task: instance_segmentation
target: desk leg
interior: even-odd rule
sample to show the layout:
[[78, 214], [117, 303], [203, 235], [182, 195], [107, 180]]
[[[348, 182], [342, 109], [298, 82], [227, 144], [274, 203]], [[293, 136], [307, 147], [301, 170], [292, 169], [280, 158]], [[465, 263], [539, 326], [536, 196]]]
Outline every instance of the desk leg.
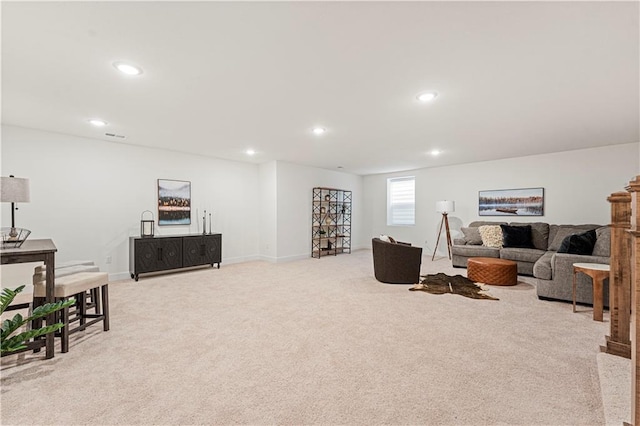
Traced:
[[603, 322], [603, 283], [604, 279], [599, 277], [592, 277], [593, 283], [593, 291], [594, 295], [593, 306], [593, 320]]
[[[55, 253], [46, 254], [45, 262], [46, 268], [46, 290], [45, 303], [55, 303], [54, 290], [55, 283], [54, 279], [55, 275]], [[49, 359], [54, 357], [54, 333], [50, 333], [46, 335], [46, 354], [45, 358]], [[51, 325], [55, 323], [55, 313], [52, 313], [46, 316], [46, 322], [47, 326]]]

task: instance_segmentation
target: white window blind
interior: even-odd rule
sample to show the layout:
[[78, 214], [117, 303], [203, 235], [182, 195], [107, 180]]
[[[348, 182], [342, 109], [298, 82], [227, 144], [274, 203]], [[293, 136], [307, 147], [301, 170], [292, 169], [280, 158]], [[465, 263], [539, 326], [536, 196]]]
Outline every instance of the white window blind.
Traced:
[[415, 177], [389, 178], [387, 188], [387, 225], [415, 225]]

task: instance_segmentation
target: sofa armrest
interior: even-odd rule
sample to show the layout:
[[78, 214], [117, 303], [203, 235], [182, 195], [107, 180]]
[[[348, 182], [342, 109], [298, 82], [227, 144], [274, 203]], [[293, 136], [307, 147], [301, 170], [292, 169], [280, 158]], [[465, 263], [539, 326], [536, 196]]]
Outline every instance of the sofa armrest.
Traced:
[[463, 238], [454, 238], [453, 243], [453, 245], [466, 245], [466, 240]]
[[580, 255], [564, 253], [555, 253], [552, 257], [551, 262], [553, 280], [556, 280], [562, 274], [564, 279], [572, 279], [573, 271], [573, 263], [591, 263], [610, 264], [610, 257], [586, 255]]

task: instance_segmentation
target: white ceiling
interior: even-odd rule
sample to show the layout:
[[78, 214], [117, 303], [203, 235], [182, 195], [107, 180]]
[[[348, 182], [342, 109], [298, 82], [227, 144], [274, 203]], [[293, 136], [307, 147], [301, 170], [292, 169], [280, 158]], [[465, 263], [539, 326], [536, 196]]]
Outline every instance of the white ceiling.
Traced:
[[[2, 2], [2, 123], [112, 141], [104, 132], [127, 135], [122, 143], [168, 149], [240, 161], [260, 162], [279, 160], [360, 174], [377, 173], [473, 162], [639, 141], [639, 3], [635, 2], [276, 2], [72, 2], [32, 3]], [[134, 62], [145, 70], [140, 77], [125, 77], [111, 66], [117, 60]], [[419, 104], [414, 97], [424, 90], [436, 90], [441, 95], [432, 104]], [[102, 130], [87, 124], [88, 118], [101, 117], [111, 124]], [[321, 138], [309, 132], [318, 124], [329, 130]], [[434, 148], [444, 151], [437, 159], [426, 154]], [[248, 147], [258, 151], [252, 158], [243, 153]]]

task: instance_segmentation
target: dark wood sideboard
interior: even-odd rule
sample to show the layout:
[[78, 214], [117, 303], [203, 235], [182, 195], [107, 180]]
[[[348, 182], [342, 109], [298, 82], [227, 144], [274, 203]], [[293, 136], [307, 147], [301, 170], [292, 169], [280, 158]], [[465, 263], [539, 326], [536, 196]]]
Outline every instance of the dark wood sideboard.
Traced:
[[216, 263], [218, 269], [220, 268], [222, 247], [221, 246], [222, 234], [188, 234], [184, 235], [156, 236], [152, 237], [130, 237], [129, 258], [131, 278], [138, 282], [139, 274], [184, 268], [211, 264], [212, 268]]

